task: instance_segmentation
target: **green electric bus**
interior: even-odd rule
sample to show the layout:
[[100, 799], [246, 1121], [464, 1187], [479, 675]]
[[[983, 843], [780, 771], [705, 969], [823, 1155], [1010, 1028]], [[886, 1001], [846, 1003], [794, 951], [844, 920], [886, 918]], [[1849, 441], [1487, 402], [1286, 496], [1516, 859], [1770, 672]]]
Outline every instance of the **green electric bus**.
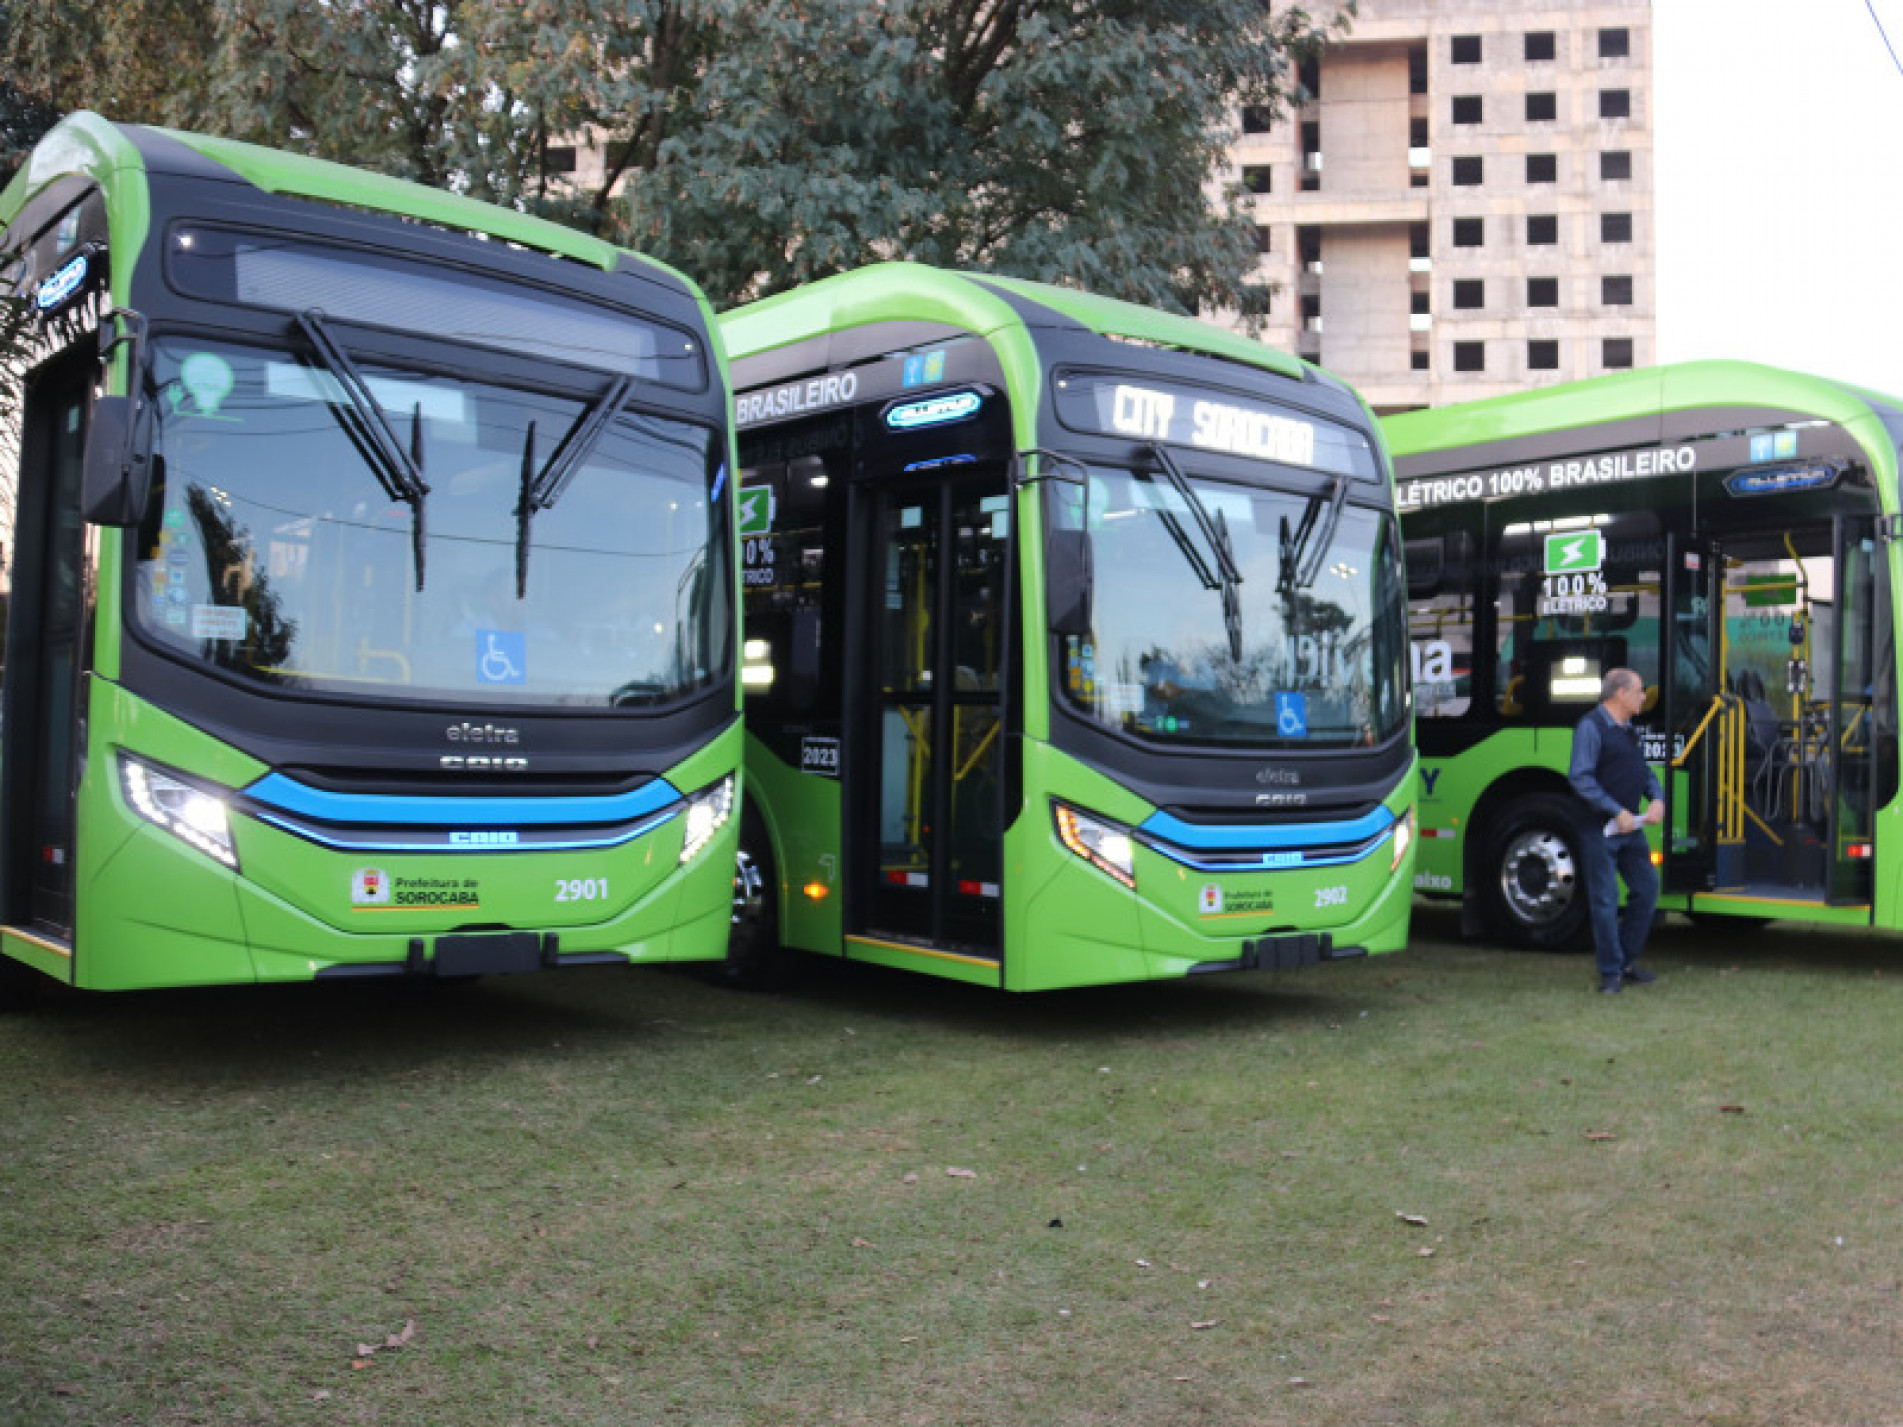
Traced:
[[1312, 367], [1211, 326], [1050, 286], [888, 263], [723, 314], [736, 393], [747, 740], [734, 974], [776, 976], [782, 946], [1020, 991], [1312, 963], [1401, 947], [1409, 918], [1414, 781], [1401, 553], [1388, 467], [1373, 419], [1354, 392]]
[[1806, 375], [1736, 362], [1691, 362], [1385, 419], [1407, 544], [1410, 620], [1422, 778], [1419, 891], [1462, 899], [1468, 928], [1536, 948], [1570, 945], [1584, 933], [1586, 913], [1577, 807], [1566, 782], [1573, 726], [1599, 699], [1601, 674], [1621, 665], [1639, 672], [1648, 689], [1639, 727], [1666, 793], [1666, 820], [1653, 836], [1665, 907], [1690, 913], [1892, 928], [1903, 921], [1903, 810], [1898, 807], [1895, 571], [1902, 402]]
[[693, 286], [664, 267], [540, 221], [439, 192], [262, 148], [78, 115], [55, 127], [0, 197], [0, 538], [6, 618], [0, 720], [0, 965], [93, 990], [381, 975], [454, 978], [579, 964], [722, 958], [732, 911], [733, 810], [741, 748], [729, 393], [708, 307]]

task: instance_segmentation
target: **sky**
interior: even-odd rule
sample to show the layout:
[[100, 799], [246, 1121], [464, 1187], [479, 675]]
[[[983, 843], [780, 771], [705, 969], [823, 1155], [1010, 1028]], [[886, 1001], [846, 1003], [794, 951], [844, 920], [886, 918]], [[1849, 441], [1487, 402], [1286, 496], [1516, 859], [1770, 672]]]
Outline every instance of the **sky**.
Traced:
[[1884, 40], [1903, 58], [1903, 0], [1653, 0], [1654, 122], [1658, 257], [1658, 361], [1730, 356], [1804, 370], [1903, 396], [1903, 73]]

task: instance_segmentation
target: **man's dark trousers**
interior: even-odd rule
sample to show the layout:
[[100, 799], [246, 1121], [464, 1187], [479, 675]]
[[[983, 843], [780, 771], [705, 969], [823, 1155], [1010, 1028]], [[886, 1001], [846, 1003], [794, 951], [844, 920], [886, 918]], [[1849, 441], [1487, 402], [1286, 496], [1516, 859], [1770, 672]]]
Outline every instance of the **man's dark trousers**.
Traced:
[[[1603, 978], [1619, 978], [1641, 953], [1657, 907], [1659, 882], [1643, 827], [1626, 834], [1603, 835], [1600, 827], [1588, 824], [1580, 831], [1598, 973]], [[1619, 879], [1624, 878], [1628, 897], [1622, 913], [1619, 904]]]

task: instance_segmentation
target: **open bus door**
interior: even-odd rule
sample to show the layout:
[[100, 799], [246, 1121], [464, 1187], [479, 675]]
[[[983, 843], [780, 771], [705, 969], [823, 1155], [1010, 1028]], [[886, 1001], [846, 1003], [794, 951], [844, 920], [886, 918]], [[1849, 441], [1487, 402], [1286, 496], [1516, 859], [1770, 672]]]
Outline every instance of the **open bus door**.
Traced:
[[[1675, 671], [1670, 725], [1682, 743], [1670, 783], [1664, 890], [1700, 894], [1696, 907], [1774, 917], [1782, 906], [1869, 906], [1879, 736], [1877, 703], [1887, 651], [1887, 596], [1874, 519], [1841, 515], [1831, 522], [1781, 531], [1736, 532], [1711, 543], [1681, 542], [1672, 562]], [[1705, 676], [1689, 653], [1696, 631], [1708, 619], [1711, 656]]]
[[1711, 887], [1716, 876], [1717, 851], [1728, 830], [1723, 821], [1731, 806], [1717, 784], [1728, 767], [1725, 756], [1737, 711], [1719, 696], [1719, 656], [1712, 582], [1722, 568], [1720, 554], [1711, 540], [1668, 534], [1660, 676], [1666, 769], [1661, 779], [1667, 805], [1661, 885], [1664, 892], [1695, 892]]
[[1873, 889], [1875, 810], [1894, 791], [1896, 727], [1893, 671], [1895, 665], [1886, 556], [1872, 516], [1839, 517], [1833, 549], [1837, 583], [1837, 621], [1833, 687], [1829, 691], [1827, 756], [1830, 829], [1829, 901], [1836, 904], [1872, 905]]
[[861, 880], [856, 921], [864, 935], [993, 959], [1001, 952], [1003, 712], [1007, 669], [1008, 487], [1005, 471], [961, 466], [954, 477], [862, 486], [871, 507], [860, 531], [871, 543], [863, 623], [869, 677], [848, 677], [849, 686], [871, 691], [867, 705], [857, 712], [848, 752], [846, 861]]

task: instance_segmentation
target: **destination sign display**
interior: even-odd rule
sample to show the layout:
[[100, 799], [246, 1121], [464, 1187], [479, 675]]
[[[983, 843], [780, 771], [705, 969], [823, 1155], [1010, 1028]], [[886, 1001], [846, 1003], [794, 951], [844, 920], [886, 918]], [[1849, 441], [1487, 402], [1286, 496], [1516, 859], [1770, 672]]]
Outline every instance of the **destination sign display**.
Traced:
[[1375, 476], [1376, 467], [1371, 445], [1363, 434], [1286, 407], [1179, 383], [1105, 375], [1066, 374], [1055, 384], [1058, 418], [1071, 429], [1161, 443], [1351, 475]]
[[1656, 447], [1531, 463], [1510, 467], [1402, 480], [1397, 483], [1396, 507], [1401, 513], [1455, 504], [1534, 495], [1649, 479], [1672, 474], [1691, 474], [1699, 468], [1699, 451], [1688, 444], [1671, 447]]

